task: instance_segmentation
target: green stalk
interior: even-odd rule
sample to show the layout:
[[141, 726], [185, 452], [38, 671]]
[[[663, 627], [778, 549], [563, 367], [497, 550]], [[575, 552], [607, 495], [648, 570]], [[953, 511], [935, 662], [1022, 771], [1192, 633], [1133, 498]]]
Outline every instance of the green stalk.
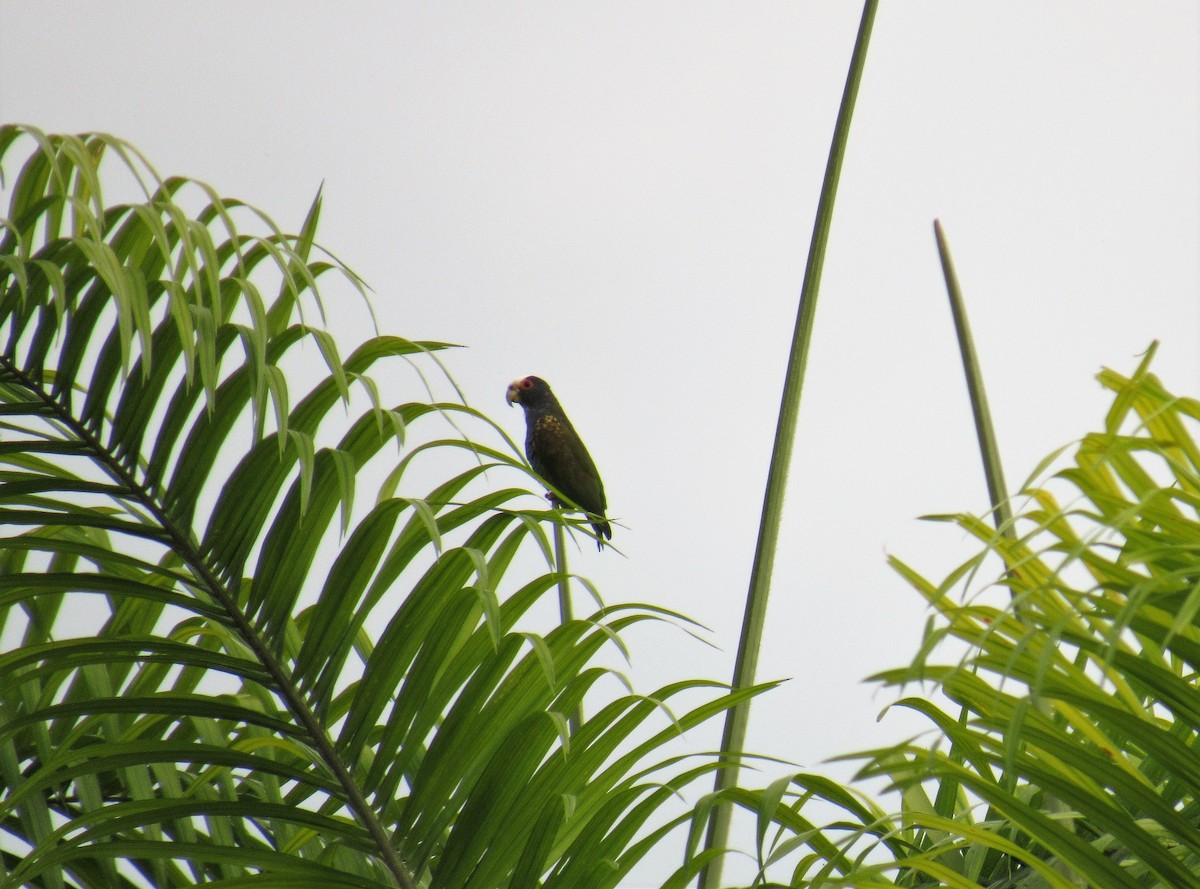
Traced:
[[964, 302], [944, 231], [939, 220], [935, 220], [933, 225], [962, 359], [992, 511], [993, 521], [999, 533], [1013, 535], [1011, 509], [992, 421], [983, 384], [983, 379], [968, 322]]
[[[764, 497], [758, 537], [732, 683], [734, 689], [744, 689], [754, 684], [776, 550], [786, 482], [792, 451], [820, 281], [841, 170], [878, 0], [866, 0], [834, 131], [809, 250]], [[720, 794], [736, 785], [749, 717], [748, 700], [727, 711], [721, 747], [724, 766], [716, 774], [715, 792]], [[727, 848], [732, 806], [721, 802], [713, 810], [705, 841], [706, 851]], [[718, 856], [700, 873], [699, 884], [704, 889], [716, 889], [721, 880], [722, 856]]]
[[[560, 622], [565, 625], [573, 620], [573, 607], [571, 598], [565, 540], [565, 529], [562, 520], [555, 523], [555, 561], [558, 577], [557, 583], [558, 587], [560, 615]], [[583, 718], [582, 703], [573, 712], [568, 715], [568, 723], [572, 736], [578, 731]]]

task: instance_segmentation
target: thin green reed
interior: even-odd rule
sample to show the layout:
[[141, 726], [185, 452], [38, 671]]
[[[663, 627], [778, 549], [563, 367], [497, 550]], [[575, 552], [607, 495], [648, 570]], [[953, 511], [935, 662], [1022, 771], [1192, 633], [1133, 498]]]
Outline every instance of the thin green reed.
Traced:
[[[733, 679], [735, 690], [754, 685], [777, 543], [788, 470], [790, 463], [822, 269], [832, 221], [833, 210], [852, 118], [878, 2], [866, 0], [832, 140], [806, 266], [773, 447]], [[736, 785], [749, 717], [748, 700], [727, 712], [721, 748], [725, 763], [716, 776], [715, 791], [720, 794]], [[706, 850], [722, 849], [728, 845], [731, 805], [723, 803], [714, 807], [706, 838]], [[714, 889], [720, 884], [722, 859], [719, 855], [701, 872], [700, 885], [706, 889]]]

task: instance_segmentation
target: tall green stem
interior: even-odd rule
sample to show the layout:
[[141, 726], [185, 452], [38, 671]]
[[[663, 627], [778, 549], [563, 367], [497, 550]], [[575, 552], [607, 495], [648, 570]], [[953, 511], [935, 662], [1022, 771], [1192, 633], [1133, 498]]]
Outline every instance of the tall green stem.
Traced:
[[1012, 515], [999, 452], [983, 382], [983, 378], [968, 321], [964, 302], [944, 231], [939, 220], [934, 220], [934, 230], [961, 354], [993, 515], [993, 520], [998, 532], [1012, 535]]
[[[555, 522], [555, 562], [557, 567], [560, 616], [560, 622], [565, 625], [573, 620], [573, 606], [571, 598], [565, 539], [565, 530], [563, 522]], [[568, 723], [572, 734], [578, 731], [583, 716], [582, 703], [568, 715]]]
[[[732, 684], [737, 690], [754, 684], [777, 542], [787, 474], [790, 463], [819, 286], [841, 170], [878, 0], [866, 0], [834, 131], [808, 255], [764, 498], [758, 536]], [[749, 702], [743, 702], [727, 712], [721, 748], [725, 764], [717, 773], [715, 790], [718, 794], [736, 785], [749, 717]], [[727, 847], [732, 807], [723, 802], [714, 808], [706, 838], [706, 850], [721, 849]], [[700, 874], [700, 885], [706, 889], [714, 889], [720, 884], [722, 859], [719, 855]]]

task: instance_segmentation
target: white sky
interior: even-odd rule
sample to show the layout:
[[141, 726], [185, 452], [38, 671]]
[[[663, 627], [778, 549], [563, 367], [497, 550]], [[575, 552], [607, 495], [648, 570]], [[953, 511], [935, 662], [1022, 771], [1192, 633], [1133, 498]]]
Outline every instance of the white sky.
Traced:
[[[521, 412], [504, 408], [509, 380], [532, 372], [549, 379], [603, 472], [623, 557], [584, 549], [572, 565], [598, 583], [608, 601], [646, 601], [681, 610], [712, 628], [719, 653], [667, 632], [635, 636], [635, 680], [643, 691], [688, 674], [727, 678], [736, 644], [784, 367], [818, 191], [861, 6], [850, 2], [361, 3], [0, 3], [0, 118], [58, 131], [106, 130], [134, 142], [165, 173], [202, 178], [295, 229], [322, 180], [327, 198], [320, 239], [371, 283], [383, 332], [469, 345], [446, 360], [471, 401], [523, 436]], [[1092, 377], [1102, 364], [1128, 372], [1153, 338], [1163, 340], [1155, 369], [1178, 393], [1200, 395], [1200, 6], [1183, 2], [904, 2], [880, 10], [856, 114], [828, 253], [760, 676], [796, 678], [755, 706], [749, 746], [812, 768], [827, 757], [900, 739], [919, 724], [876, 714], [887, 701], [860, 678], [910, 659], [927, 615], [919, 601], [883, 564], [889, 551], [938, 578], [969, 551], [959, 531], [916, 521], [919, 514], [985, 509], [986, 495], [931, 227], [935, 216], [946, 226], [966, 297], [1011, 486], [1019, 484], [1044, 454], [1099, 425], [1109, 400]]]

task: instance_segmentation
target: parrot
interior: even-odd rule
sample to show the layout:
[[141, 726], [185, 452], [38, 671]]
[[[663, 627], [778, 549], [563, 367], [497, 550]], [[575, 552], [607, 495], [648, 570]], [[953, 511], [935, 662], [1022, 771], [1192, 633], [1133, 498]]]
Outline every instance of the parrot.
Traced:
[[526, 455], [535, 472], [554, 489], [565, 497], [569, 504], [551, 492], [546, 495], [555, 507], [575, 507], [587, 512], [597, 539], [598, 549], [603, 549], [604, 539], [612, 539], [611, 525], [606, 518], [607, 503], [602, 480], [593, 460], [550, 387], [542, 378], [528, 376], [511, 383], [507, 388], [506, 399], [509, 405], [520, 404], [524, 411], [527, 428], [525, 447]]

